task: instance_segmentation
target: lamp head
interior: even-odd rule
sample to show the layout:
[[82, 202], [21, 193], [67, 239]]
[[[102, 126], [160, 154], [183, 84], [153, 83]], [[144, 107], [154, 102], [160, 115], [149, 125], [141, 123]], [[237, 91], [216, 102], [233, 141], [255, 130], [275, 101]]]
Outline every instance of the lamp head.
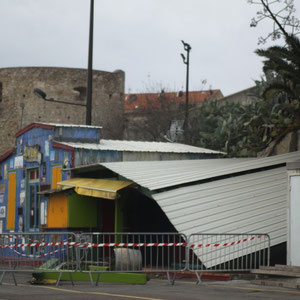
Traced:
[[182, 44], [183, 42], [184, 48], [186, 51], [190, 51], [191, 50], [191, 46], [187, 43], [182, 40], [181, 39]]

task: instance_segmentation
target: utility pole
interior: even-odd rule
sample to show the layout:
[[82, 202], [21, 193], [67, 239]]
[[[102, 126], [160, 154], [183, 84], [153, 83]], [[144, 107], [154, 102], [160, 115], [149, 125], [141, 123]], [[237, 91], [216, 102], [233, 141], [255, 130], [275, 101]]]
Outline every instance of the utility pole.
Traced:
[[88, 59], [88, 71], [87, 88], [86, 117], [86, 125], [91, 125], [92, 123], [92, 90], [93, 72], [92, 68], [93, 64], [93, 33], [94, 13], [94, 0], [90, 0], [90, 19], [89, 34], [89, 38]]
[[182, 40], [181, 42], [183, 43], [184, 49], [187, 53], [187, 54], [186, 58], [185, 55], [181, 53], [181, 56], [183, 60], [183, 63], [187, 66], [186, 73], [186, 92], [185, 110], [184, 129], [185, 142], [186, 141], [187, 141], [188, 132], [188, 128], [189, 110], [189, 54], [191, 49], [192, 49], [190, 45]]

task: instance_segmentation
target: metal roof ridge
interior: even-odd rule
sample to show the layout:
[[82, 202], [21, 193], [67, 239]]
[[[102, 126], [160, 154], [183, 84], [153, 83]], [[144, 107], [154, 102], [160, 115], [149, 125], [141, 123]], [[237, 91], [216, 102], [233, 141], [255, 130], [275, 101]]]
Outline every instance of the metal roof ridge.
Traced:
[[[217, 154], [226, 154], [226, 153], [210, 149], [203, 148], [195, 146], [185, 144], [165, 142], [145, 141], [141, 141], [119, 140], [110, 140], [100, 139], [100, 143], [89, 143], [60, 141], [61, 144], [70, 145], [75, 148], [100, 147], [104, 147], [111, 148], [115, 150], [143, 152], [173, 152], [177, 153], [178, 152], [193, 153], [198, 152], [196, 153]], [[115, 144], [119, 144], [117, 143], [123, 144], [119, 147], [127, 147], [125, 146], [132, 147], [139, 145], [148, 145], [150, 144], [154, 146], [165, 146], [170, 147], [165, 149], [137, 149], [131, 148], [123, 149], [115, 149]], [[170, 150], [173, 145], [174, 149]], [[104, 143], [107, 142], [107, 144]]]
[[88, 128], [96, 128], [100, 129], [104, 127], [101, 126], [91, 125], [77, 124], [61, 123], [56, 123], [48, 122], [50, 123], [44, 122], [35, 122], [35, 124], [39, 124], [52, 126], [57, 127], [71, 127]]

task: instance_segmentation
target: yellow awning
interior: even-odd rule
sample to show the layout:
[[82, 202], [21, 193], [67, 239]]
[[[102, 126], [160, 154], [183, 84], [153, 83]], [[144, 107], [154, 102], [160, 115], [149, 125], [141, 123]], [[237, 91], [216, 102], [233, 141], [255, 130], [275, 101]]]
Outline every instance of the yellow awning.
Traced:
[[68, 180], [62, 181], [57, 183], [59, 187], [63, 190], [69, 188], [74, 188], [77, 194], [83, 195], [100, 198], [111, 199], [117, 199], [119, 195], [118, 195], [117, 191], [122, 189], [132, 184], [132, 182], [127, 181], [109, 180], [101, 179], [79, 178], [73, 178]]

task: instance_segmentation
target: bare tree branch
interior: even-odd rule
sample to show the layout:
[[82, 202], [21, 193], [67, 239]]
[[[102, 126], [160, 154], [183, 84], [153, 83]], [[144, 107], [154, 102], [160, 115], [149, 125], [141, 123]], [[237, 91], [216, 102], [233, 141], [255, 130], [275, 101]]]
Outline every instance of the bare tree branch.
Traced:
[[262, 10], [257, 11], [257, 16], [251, 19], [250, 27], [255, 27], [261, 22], [266, 19], [269, 19], [273, 21], [272, 31], [265, 36], [266, 37], [261, 36], [258, 40], [258, 44], [265, 44], [270, 38], [274, 41], [280, 39], [283, 35], [286, 39], [290, 34], [295, 35], [300, 33], [300, 20], [294, 16], [295, 11], [294, 0], [276, 0], [272, 1], [268, 0], [262, 0], [258, 1], [248, 0], [248, 3], [262, 6]]

